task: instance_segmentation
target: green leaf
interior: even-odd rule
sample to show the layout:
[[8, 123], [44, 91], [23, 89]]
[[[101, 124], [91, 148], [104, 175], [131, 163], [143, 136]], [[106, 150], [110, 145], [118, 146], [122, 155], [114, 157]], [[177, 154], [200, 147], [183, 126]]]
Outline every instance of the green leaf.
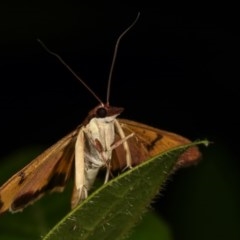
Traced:
[[94, 240], [103, 239], [101, 240], [123, 239], [130, 234], [129, 232], [139, 221], [146, 208], [151, 202], [153, 198], [157, 195], [172, 172], [175, 164], [179, 156], [187, 149], [192, 146], [202, 144], [208, 145], [208, 141], [199, 141], [193, 143], [174, 148], [161, 154], [126, 172], [102, 186], [98, 189], [76, 208], [60, 221], [43, 239], [46, 240], [76, 240], [81, 239]]

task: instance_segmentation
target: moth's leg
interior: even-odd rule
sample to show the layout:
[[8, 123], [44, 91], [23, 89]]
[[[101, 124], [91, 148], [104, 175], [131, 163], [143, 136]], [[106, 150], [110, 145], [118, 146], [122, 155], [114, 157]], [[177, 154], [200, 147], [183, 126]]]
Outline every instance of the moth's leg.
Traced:
[[[114, 123], [116, 127], [121, 138], [122, 139], [115, 143], [118, 147], [121, 143], [122, 144], [124, 149], [126, 153], [126, 168], [132, 168], [132, 159], [130, 150], [129, 145], [127, 141], [127, 139], [133, 136], [134, 134], [135, 133], [129, 134], [130, 135], [126, 136], [121, 126], [117, 120], [115, 120]], [[116, 148], [116, 147], [117, 146], [113, 147]]]
[[84, 130], [82, 129], [80, 129], [79, 134], [78, 134], [75, 146], [75, 181], [74, 190], [73, 192], [71, 204], [72, 208], [73, 208], [82, 200], [86, 199], [88, 194], [87, 189], [85, 185], [85, 176], [84, 171], [85, 167], [84, 160]]
[[108, 163], [105, 177], [104, 184], [108, 182], [110, 174], [110, 169], [111, 171], [110, 166]]
[[[111, 151], [118, 147], [118, 146], [123, 145], [124, 149], [125, 149], [126, 155], [127, 164], [126, 168], [131, 168], [131, 154], [129, 150], [129, 145], [128, 147], [127, 139], [131, 138], [134, 134], [135, 133], [132, 133], [127, 136], [123, 133], [125, 135], [120, 137], [122, 138], [116, 142], [112, 145], [108, 151]], [[106, 161], [106, 173], [104, 183], [107, 183], [109, 179], [109, 177], [111, 173], [111, 163]], [[130, 164], [127, 163], [130, 162]]]

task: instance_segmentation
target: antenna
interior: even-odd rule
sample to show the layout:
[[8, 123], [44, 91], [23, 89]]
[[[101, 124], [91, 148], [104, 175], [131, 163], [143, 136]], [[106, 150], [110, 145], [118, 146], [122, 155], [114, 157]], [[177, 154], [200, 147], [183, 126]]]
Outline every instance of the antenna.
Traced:
[[[119, 46], [120, 41], [123, 36], [135, 25], [139, 18], [140, 14], [139, 11], [137, 15], [137, 16], [133, 22], [128, 28], [124, 30], [118, 38], [115, 45], [112, 62], [111, 65], [109, 74], [107, 90], [106, 104], [109, 105], [110, 92], [111, 86], [113, 69], [115, 64], [117, 53]], [[37, 39], [37, 40], [46, 51], [50, 54], [54, 56], [71, 72], [77, 80], [79, 80], [83, 85], [97, 100], [102, 105], [104, 105], [100, 98], [97, 95], [83, 80], [79, 77], [65, 61], [56, 53], [52, 51], [39, 39]]]
[[59, 55], [47, 48], [45, 44], [39, 39], [37, 39], [37, 40], [48, 53], [56, 57], [74, 76], [77, 79], [82, 83], [85, 87], [97, 100], [98, 101], [99, 101], [102, 106], [103, 104], [103, 102], [101, 100], [91, 88], [76, 74], [70, 67]]
[[120, 41], [123, 36], [135, 25], [138, 20], [140, 16], [140, 12], [138, 12], [137, 16], [131, 25], [121, 33], [121, 35], [119, 36], [115, 45], [113, 56], [113, 57], [110, 70], [109, 74], [107, 90], [107, 94], [106, 101], [107, 105], [109, 105], [110, 92], [111, 86], [112, 77], [113, 69], [115, 64], [117, 53], [119, 46]]

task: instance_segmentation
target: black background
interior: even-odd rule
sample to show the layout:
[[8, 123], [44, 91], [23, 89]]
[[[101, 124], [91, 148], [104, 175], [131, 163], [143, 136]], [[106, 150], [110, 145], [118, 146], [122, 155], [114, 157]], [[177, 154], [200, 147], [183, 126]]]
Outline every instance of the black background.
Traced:
[[49, 146], [79, 125], [90, 109], [99, 103], [65, 68], [58, 60], [44, 50], [35, 39], [40, 38], [51, 50], [59, 54], [96, 93], [105, 102], [108, 75], [115, 43], [118, 36], [134, 19], [138, 11], [142, 13], [137, 24], [121, 41], [112, 81], [110, 104], [126, 108], [122, 117], [145, 123], [163, 129], [178, 133], [194, 140], [206, 138], [214, 143], [210, 148], [226, 152], [232, 156], [227, 159], [227, 165], [239, 170], [238, 152], [239, 146], [239, 53], [239, 34], [238, 15], [234, 8], [211, 9], [207, 6], [196, 6], [190, 10], [179, 8], [174, 12], [171, 7], [139, 5], [133, 6], [115, 3], [105, 7], [100, 3], [89, 4], [57, 1], [51, 1], [47, 4], [33, 2], [25, 4], [16, 1], [13, 5], [1, 3], [0, 28], [0, 79], [1, 149], [0, 153], [2, 158], [19, 148], [34, 145]]

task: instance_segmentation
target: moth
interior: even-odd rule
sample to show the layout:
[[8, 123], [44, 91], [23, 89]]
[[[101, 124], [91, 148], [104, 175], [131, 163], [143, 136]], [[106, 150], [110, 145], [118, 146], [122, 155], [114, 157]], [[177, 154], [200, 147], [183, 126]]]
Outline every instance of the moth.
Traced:
[[[111, 106], [109, 103], [109, 97], [111, 77], [119, 42], [122, 37], [136, 22], [139, 16], [139, 13], [135, 20], [119, 37], [116, 43], [113, 59], [109, 76], [107, 95], [107, 100], [105, 104], [97, 96], [69, 67], [59, 56], [47, 49], [47, 51], [56, 56], [83, 84], [93, 95], [99, 102], [100, 104], [90, 111], [85, 119], [76, 129], [49, 148], [13, 176], [5, 183], [0, 188], [0, 213], [7, 211], [14, 212], [21, 211], [48, 192], [62, 192], [69, 178], [74, 174], [74, 187], [71, 202], [71, 207], [74, 208], [82, 201], [87, 198], [89, 190], [92, 186], [100, 169], [105, 168], [106, 171], [104, 183], [108, 182], [112, 172], [131, 168], [164, 151], [177, 146], [191, 142], [186, 138], [170, 132], [154, 128], [141, 123], [129, 120], [117, 118], [124, 108]], [[200, 152], [196, 147], [192, 147], [182, 154], [177, 163], [177, 166], [184, 166], [195, 163], [200, 156]]]

